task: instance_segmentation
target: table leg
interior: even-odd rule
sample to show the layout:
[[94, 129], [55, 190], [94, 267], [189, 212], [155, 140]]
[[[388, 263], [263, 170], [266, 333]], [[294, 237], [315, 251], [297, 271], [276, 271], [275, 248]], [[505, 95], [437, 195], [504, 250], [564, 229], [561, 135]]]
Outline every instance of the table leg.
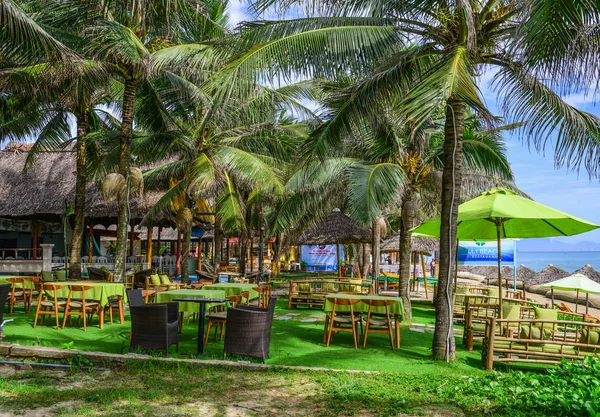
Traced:
[[198, 356], [203, 355], [204, 337], [205, 312], [206, 307], [205, 303], [200, 303], [200, 308], [198, 330], [198, 347], [197, 352]]
[[119, 311], [120, 323], [123, 324], [124, 322], [124, 310], [123, 301], [123, 297], [119, 297], [118, 306]]
[[326, 343], [328, 327], [329, 323], [329, 313], [326, 313], [325, 321], [324, 325], [323, 340], [323, 344], [325, 344]]
[[400, 322], [399, 317], [397, 314], [395, 320], [396, 321], [395, 325], [396, 329], [395, 328], [396, 334], [396, 348], [400, 348]]
[[[100, 307], [99, 310], [98, 314], [99, 320], [99, 325], [100, 329], [103, 329], [104, 327], [104, 319], [105, 311], [104, 307]], [[85, 315], [85, 312], [84, 313]]]

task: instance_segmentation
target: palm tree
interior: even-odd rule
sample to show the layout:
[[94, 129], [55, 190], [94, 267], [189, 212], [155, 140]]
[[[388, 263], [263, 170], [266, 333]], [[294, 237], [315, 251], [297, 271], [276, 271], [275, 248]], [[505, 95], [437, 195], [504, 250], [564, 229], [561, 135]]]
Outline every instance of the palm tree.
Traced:
[[[73, 233], [72, 237], [70, 279], [77, 279], [81, 278], [81, 252], [85, 226], [86, 186], [88, 181], [87, 168], [87, 134], [92, 131], [118, 129], [118, 123], [110, 113], [106, 110], [106, 106], [118, 99], [119, 86], [111, 84], [104, 67], [92, 61], [72, 63], [66, 71], [64, 65], [39, 64], [4, 70], [0, 85], [14, 97], [18, 97], [27, 103], [13, 119], [1, 126], [2, 134], [18, 140], [28, 140], [35, 136], [35, 141], [28, 155], [24, 169], [29, 169], [41, 153], [69, 149], [73, 145], [76, 156], [76, 178]], [[76, 137], [71, 137], [70, 122], [74, 119], [76, 128]]]
[[[372, 113], [382, 101], [389, 103], [412, 130], [416, 130], [436, 114], [445, 113], [444, 134], [444, 170], [442, 178], [442, 195], [439, 286], [441, 291], [437, 301], [437, 316], [433, 347], [433, 358], [453, 360], [455, 351], [452, 327], [449, 285], [451, 279], [456, 230], [457, 207], [461, 199], [460, 186], [462, 178], [462, 140], [467, 108], [492, 121], [490, 114], [479, 95], [477, 75], [491, 68], [495, 68], [494, 85], [503, 104], [502, 109], [509, 122], [528, 121], [527, 127], [522, 130], [523, 135], [543, 147], [550, 133], [555, 133], [559, 161], [579, 167], [583, 162], [591, 173], [596, 173], [597, 133], [600, 123], [596, 117], [567, 105], [552, 88], [557, 83], [541, 79], [551, 70], [560, 75], [564, 69], [558, 63], [568, 58], [566, 68], [578, 79], [584, 79], [578, 69], [592, 64], [585, 50], [577, 55], [568, 48], [572, 31], [561, 34], [554, 42], [563, 46], [557, 60], [550, 56], [549, 48], [540, 48], [540, 35], [554, 34], [559, 26], [575, 28], [578, 21], [592, 26], [598, 7], [548, 7], [549, 1], [537, 0], [532, 8], [530, 2], [486, 0], [451, 1], [423, 0], [400, 1], [352, 0], [333, 1], [259, 0], [254, 5], [258, 12], [275, 3], [283, 9], [292, 5], [307, 6], [307, 12], [316, 15], [298, 19], [253, 23], [239, 35], [236, 58], [229, 67], [229, 73], [221, 72], [218, 79], [222, 95], [229, 97], [239, 90], [233, 78], [240, 77], [259, 79], [278, 76], [335, 76], [350, 73], [362, 78], [352, 91], [351, 98], [316, 143], [315, 148], [340, 142], [339, 135], [362, 113]], [[533, 48], [541, 57], [531, 62], [522, 52]], [[536, 20], [548, 10], [557, 13], [548, 23]]]
[[[161, 61], [154, 58], [153, 53], [167, 48], [169, 53], [163, 53], [163, 64], [170, 54], [176, 54], [181, 43], [197, 42], [183, 49], [201, 50], [205, 46], [199, 43], [206, 40], [198, 34], [208, 34], [212, 37], [225, 32], [218, 21], [211, 19], [210, 12], [224, 9], [225, 1], [210, 1], [195, 3], [179, 0], [162, 0], [149, 3], [142, 0], [135, 0], [131, 2], [98, 2], [91, 0], [77, 0], [68, 2], [57, 1], [45, 6], [46, 23], [69, 33], [74, 38], [73, 42], [82, 55], [103, 63], [110, 69], [112, 76], [123, 84], [121, 108], [119, 159], [115, 167], [120, 176], [118, 183], [130, 187], [131, 151], [136, 100], [139, 91], [144, 89], [152, 96], [151, 85], [147, 78], [149, 74], [161, 71]], [[129, 192], [119, 192], [117, 196], [118, 204], [115, 267], [115, 279], [122, 279], [125, 270]], [[157, 117], [156, 123], [165, 122]]]

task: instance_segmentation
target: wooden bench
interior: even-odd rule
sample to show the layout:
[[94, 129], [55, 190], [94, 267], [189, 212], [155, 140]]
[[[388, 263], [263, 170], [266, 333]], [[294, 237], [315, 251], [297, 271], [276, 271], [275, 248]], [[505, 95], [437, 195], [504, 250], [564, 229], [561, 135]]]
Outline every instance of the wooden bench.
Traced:
[[[498, 298], [485, 297], [485, 304], [480, 297], [468, 297], [466, 305], [465, 319], [463, 322], [463, 344], [469, 351], [473, 351], [473, 342], [482, 342], [485, 335], [486, 324], [489, 319], [499, 317]], [[532, 301], [515, 299], [503, 299], [503, 305], [520, 305], [521, 310], [520, 315], [520, 319], [534, 319], [534, 307], [538, 307], [545, 308], [545, 305]], [[495, 303], [490, 303], [490, 301], [495, 301]]]
[[[465, 319], [466, 305], [469, 299], [471, 304], [479, 303], [483, 304], [488, 302], [487, 300], [493, 299], [497, 300], [498, 296], [492, 296], [488, 295], [489, 288], [478, 286], [468, 286], [463, 288], [464, 293], [460, 293], [458, 292], [453, 294], [453, 319], [460, 322]], [[524, 299], [522, 291], [505, 290], [503, 300], [508, 299], [517, 299], [522, 300]]]
[[555, 321], [526, 319], [516, 320], [491, 318], [487, 322], [483, 343], [482, 358], [483, 365], [486, 369], [491, 370], [495, 362], [518, 362], [552, 364], [560, 364], [563, 359], [582, 360], [588, 356], [598, 355], [600, 351], [600, 323], [592, 323], [580, 321], [560, 320]]
[[325, 296], [332, 293], [345, 292], [368, 293], [371, 286], [370, 282], [360, 280], [336, 279], [309, 279], [305, 280], [294, 280], [290, 281], [288, 302], [288, 308], [291, 309], [299, 305], [306, 305], [310, 307], [314, 305], [321, 306], [324, 304]]

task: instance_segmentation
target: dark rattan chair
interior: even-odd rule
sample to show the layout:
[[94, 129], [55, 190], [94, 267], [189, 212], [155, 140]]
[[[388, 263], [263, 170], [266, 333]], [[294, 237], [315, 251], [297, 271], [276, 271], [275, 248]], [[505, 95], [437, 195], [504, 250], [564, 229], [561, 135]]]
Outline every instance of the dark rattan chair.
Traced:
[[144, 302], [142, 290], [128, 290], [126, 291], [128, 300], [129, 307], [137, 306], [141, 306], [145, 304]]
[[255, 306], [239, 305], [235, 308], [231, 308], [227, 310], [227, 316], [224, 347], [224, 356], [228, 353], [262, 358], [264, 362], [270, 355], [269, 345], [270, 345], [271, 328], [276, 301], [278, 297], [271, 297], [269, 303], [268, 308], [264, 309]]
[[175, 343], [178, 353], [178, 343], [179, 339], [178, 328], [178, 303], [174, 302], [173, 303], [153, 304], [130, 306], [130, 311], [132, 326], [132, 331], [130, 349], [139, 348], [153, 350], [158, 350], [165, 349], [167, 358], [169, 351], [169, 347]]
[[89, 267], [87, 269], [89, 275], [89, 279], [91, 280], [98, 281], [107, 281], [108, 279], [109, 273], [99, 268]]
[[3, 319], [3, 314], [5, 305], [8, 298], [8, 295], [11, 290], [11, 284], [1, 284], [0, 287], [0, 323], [2, 323]]

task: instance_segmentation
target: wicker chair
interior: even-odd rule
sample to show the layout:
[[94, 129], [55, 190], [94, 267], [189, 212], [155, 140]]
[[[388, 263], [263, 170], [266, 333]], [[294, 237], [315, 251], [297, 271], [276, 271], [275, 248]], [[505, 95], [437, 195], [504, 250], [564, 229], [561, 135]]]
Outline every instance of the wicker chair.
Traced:
[[173, 303], [153, 304], [149, 304], [134, 306], [130, 306], [130, 312], [132, 325], [132, 329], [130, 349], [139, 348], [154, 350], [158, 350], [165, 349], [167, 358], [169, 351], [169, 347], [175, 343], [177, 351], [179, 347], [178, 320], [178, 303], [174, 302]]
[[269, 345], [270, 345], [271, 328], [276, 301], [278, 297], [270, 297], [269, 306], [265, 309], [253, 306], [239, 305], [235, 308], [231, 308], [227, 310], [227, 316], [224, 347], [224, 357], [228, 353], [262, 358], [264, 362], [270, 355]]
[[87, 269], [89, 275], [89, 279], [91, 280], [98, 281], [107, 281], [109, 276], [109, 273], [99, 268], [89, 267]]
[[126, 290], [128, 301], [129, 307], [140, 306], [144, 305], [145, 303], [144, 302], [142, 290]]
[[152, 269], [147, 269], [135, 273], [134, 275], [133, 288], [136, 289], [145, 289], [146, 287], [146, 280], [148, 276], [149, 278], [153, 271]]
[[11, 290], [11, 284], [1, 284], [0, 287], [0, 323], [2, 323], [3, 319], [4, 306], [8, 298], [8, 295]]

